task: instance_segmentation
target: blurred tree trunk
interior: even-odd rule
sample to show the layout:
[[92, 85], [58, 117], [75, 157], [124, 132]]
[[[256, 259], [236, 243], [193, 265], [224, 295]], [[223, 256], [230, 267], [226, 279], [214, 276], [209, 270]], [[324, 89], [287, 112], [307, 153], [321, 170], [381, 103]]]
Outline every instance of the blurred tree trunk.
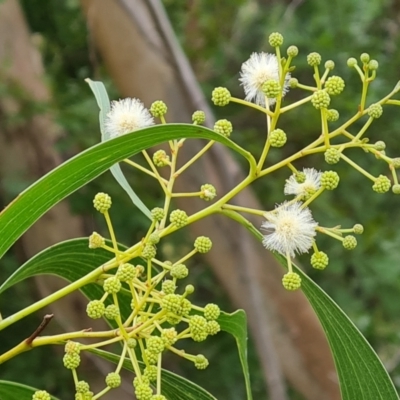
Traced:
[[[271, 255], [240, 226], [229, 220], [214, 216], [189, 226], [192, 237], [208, 234], [214, 242], [213, 251], [207, 254], [207, 260], [235, 305], [247, 311], [250, 327], [263, 368], [271, 400], [281, 400], [286, 398], [282, 374], [308, 400], [335, 400], [340, 398], [336, 375], [330, 351], [322, 329], [311, 307], [301, 292], [289, 293], [282, 289], [281, 280], [284, 271]], [[187, 60], [181, 51], [159, 0], [101, 0], [81, 0], [87, 19], [90, 33], [115, 83], [123, 96], [140, 98], [148, 106], [155, 100], [162, 99], [168, 104], [168, 121], [189, 122], [192, 112], [198, 109], [206, 111], [208, 122], [212, 127], [212, 114], [197, 84]], [[244, 175], [226, 148], [214, 146], [195, 167], [188, 170], [177, 182], [177, 191], [198, 191], [201, 184], [210, 183], [215, 185], [220, 196], [234, 186]], [[235, 199], [237, 203], [250, 207], [263, 208], [252, 191], [248, 189]], [[179, 201], [178, 206], [192, 213], [202, 207], [201, 202], [192, 199]], [[202, 146], [200, 141], [186, 141], [184, 148], [187, 158], [197, 153]], [[259, 226], [261, 221], [256, 220], [254, 225]]]

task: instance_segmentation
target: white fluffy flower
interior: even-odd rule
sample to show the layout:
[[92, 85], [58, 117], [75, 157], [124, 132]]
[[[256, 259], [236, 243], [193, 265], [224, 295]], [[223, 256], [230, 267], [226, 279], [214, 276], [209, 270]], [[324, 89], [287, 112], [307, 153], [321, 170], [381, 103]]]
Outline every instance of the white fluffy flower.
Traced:
[[[262, 85], [268, 80], [272, 80], [279, 81], [279, 67], [277, 58], [275, 55], [262, 52], [260, 53], [253, 53], [247, 61], [242, 64], [239, 80], [243, 86], [246, 95], [245, 99], [249, 101], [254, 101], [255, 103], [265, 107], [265, 95], [262, 90]], [[289, 85], [290, 74], [288, 72], [285, 77], [284, 86], [282, 89], [282, 96], [287, 93]], [[268, 99], [269, 106], [273, 105], [277, 99]]]
[[308, 252], [312, 245], [316, 232], [315, 230], [318, 224], [313, 220], [311, 212], [309, 208], [301, 209], [302, 203], [298, 202], [292, 203], [284, 202], [273, 211], [265, 214], [267, 220], [261, 224], [261, 229], [267, 232], [263, 240], [263, 245], [268, 249], [279, 253], [285, 256], [288, 254], [293, 258], [296, 252], [299, 254]]
[[322, 173], [313, 168], [304, 168], [303, 172], [305, 176], [305, 181], [302, 183], [297, 182], [295, 175], [291, 175], [286, 181], [284, 189], [284, 195], [291, 195], [300, 196], [304, 200], [321, 188], [320, 181]]
[[111, 105], [111, 109], [107, 116], [105, 123], [105, 128], [111, 138], [126, 134], [145, 127], [153, 125], [154, 121], [150, 113], [139, 99], [133, 98], [127, 98], [119, 101], [112, 101]]

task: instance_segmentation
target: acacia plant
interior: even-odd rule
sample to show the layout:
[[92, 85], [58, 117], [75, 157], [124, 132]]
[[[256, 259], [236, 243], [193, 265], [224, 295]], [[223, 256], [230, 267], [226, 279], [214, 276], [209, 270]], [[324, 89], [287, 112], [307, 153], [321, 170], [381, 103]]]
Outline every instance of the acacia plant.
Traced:
[[[121, 385], [122, 368], [132, 371], [132, 395], [139, 400], [215, 399], [210, 392], [162, 368], [164, 355], [169, 352], [185, 359], [201, 372], [209, 363], [203, 352], [207, 338], [223, 330], [235, 336], [244, 373], [247, 400], [252, 398], [246, 354], [246, 318], [242, 310], [229, 314], [222, 312], [217, 304], [196, 305], [190, 300], [195, 287], [184, 282], [190, 271], [191, 257], [214, 250], [208, 232], [194, 240], [192, 248], [187, 254], [164, 260], [158, 250], [160, 242], [167, 241], [169, 235], [200, 219], [219, 213], [238, 222], [260, 241], [260, 245], [273, 252], [282, 264], [282, 286], [289, 291], [303, 290], [321, 322], [331, 347], [337, 368], [343, 399], [398, 399], [392, 383], [379, 359], [360, 333], [334, 302], [294, 262], [296, 254], [311, 253], [308, 267], [323, 271], [329, 264], [329, 249], [318, 249], [318, 236], [327, 235], [343, 244], [343, 256], [357, 246], [356, 236], [363, 233], [362, 221], [354, 221], [354, 226], [342, 227], [340, 220], [332, 228], [314, 219], [312, 212], [313, 202], [327, 191], [340, 190], [340, 178], [334, 167], [338, 162], [346, 163], [361, 174], [361, 178], [378, 196], [389, 191], [400, 194], [396, 169], [400, 167], [400, 159], [385, 153], [385, 143], [379, 140], [379, 133], [372, 130], [374, 120], [382, 117], [384, 107], [400, 103], [395, 97], [400, 90], [400, 82], [382, 99], [372, 105], [368, 101], [368, 89], [376, 77], [379, 63], [364, 52], [358, 61], [351, 57], [347, 63], [361, 82], [361, 95], [354, 95], [354, 116], [343, 122], [334, 106], [345, 87], [344, 79], [333, 74], [335, 64], [330, 59], [324, 63], [317, 52], [306, 55], [315, 83], [310, 86], [297, 81], [293, 61], [298, 55], [297, 46], [291, 46], [282, 54], [283, 36], [273, 32], [268, 40], [275, 53], [253, 53], [240, 70], [240, 81], [245, 93], [245, 99], [233, 98], [227, 88], [219, 87], [212, 92], [212, 102], [221, 108], [235, 102], [265, 115], [266, 127], [258, 154], [253, 154], [235, 143], [236, 133], [230, 121], [223, 119], [216, 122], [213, 131], [202, 127], [206, 117], [202, 110], [193, 111], [193, 125], [169, 123], [167, 104], [157, 99], [148, 110], [139, 99], [126, 99], [110, 102], [102, 83], [88, 80], [99, 105], [102, 142], [69, 160], [24, 191], [0, 215], [1, 255], [42, 215], [62, 199], [109, 169], [136, 206], [129, 215], [142, 212], [148, 217], [148, 229], [138, 243], [126, 243], [114, 230], [112, 220], [112, 198], [106, 193], [97, 193], [92, 204], [103, 217], [109, 233], [108, 239], [93, 231], [90, 237], [66, 241], [45, 249], [22, 266], [0, 286], [3, 303], [7, 297], [4, 291], [24, 279], [39, 274], [56, 274], [70, 281], [64, 288], [0, 321], [0, 330], [76, 290], [80, 290], [88, 297], [87, 314], [92, 319], [105, 318], [110, 328], [97, 332], [86, 325], [78, 331], [46, 336], [45, 327], [54, 315], [45, 316], [41, 325], [24, 341], [0, 356], [1, 364], [23, 352], [44, 345], [61, 345], [66, 350], [61, 362], [70, 370], [77, 400], [97, 399]], [[195, 192], [175, 192], [174, 183], [217, 141], [248, 160], [247, 177], [226, 193], [218, 193], [212, 182], [206, 182]], [[274, 160], [295, 132], [281, 130], [281, 121], [291, 110], [310, 103], [320, 117], [319, 135], [309, 144], [275, 163], [271, 163], [269, 155], [274, 152]], [[240, 191], [259, 179], [267, 179], [279, 168], [288, 171], [282, 190], [287, 199], [270, 210], [234, 205], [233, 200]], [[157, 182], [165, 200], [150, 210], [130, 186], [118, 165], [122, 161]], [[115, 364], [115, 370], [104, 377], [104, 389], [94, 394], [89, 383], [81, 378], [80, 361], [83, 352], [90, 352]], [[53, 397], [47, 392], [3, 380], [0, 384], [1, 399], [49, 400]], [[375, 177], [346, 155], [348, 149], [358, 149], [373, 162], [382, 163], [382, 173]], [[198, 197], [204, 200], [204, 208], [191, 215], [173, 205], [176, 197]], [[200, 138], [208, 140], [200, 152], [184, 164], [179, 157], [186, 140]], [[318, 171], [312, 166], [299, 170], [295, 165], [307, 163], [307, 156], [318, 154], [326, 160], [326, 170]], [[184, 340], [199, 342], [197, 355], [184, 352], [181, 345]], [[289, 102], [292, 89], [305, 92], [300, 101]], [[159, 149], [151, 155], [147, 149], [162, 143], [167, 143], [167, 150]], [[260, 217], [256, 227], [246, 217], [249, 213]], [[132, 156], [144, 156], [145, 166]], [[114, 353], [101, 348], [113, 344]]]

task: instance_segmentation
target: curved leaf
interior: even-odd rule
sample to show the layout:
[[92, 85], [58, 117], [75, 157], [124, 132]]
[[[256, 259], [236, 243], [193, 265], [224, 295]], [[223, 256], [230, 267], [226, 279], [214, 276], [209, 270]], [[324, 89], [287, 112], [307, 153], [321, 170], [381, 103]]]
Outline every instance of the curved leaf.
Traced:
[[[32, 397], [35, 391], [40, 390], [29, 386], [9, 381], [0, 380], [0, 400], [32, 400]], [[58, 400], [56, 397], [52, 396], [51, 397], [52, 400]]]
[[[93, 81], [87, 78], [86, 81], [89, 85], [95, 96], [98, 105], [100, 109], [99, 116], [100, 127], [101, 133], [101, 141], [103, 142], [111, 139], [105, 128], [105, 123], [106, 117], [110, 109], [110, 103], [109, 98], [104, 85], [102, 82]], [[130, 197], [133, 203], [151, 220], [151, 215], [150, 211], [140, 199], [133, 190], [126, 179], [119, 165], [120, 164], [114, 164], [110, 169], [111, 173], [120, 185], [127, 193]]]
[[83, 152], [64, 163], [40, 179], [24, 191], [7, 206], [0, 214], [0, 257], [2, 257], [9, 247], [38, 219], [53, 206], [66, 197], [107, 170], [116, 163], [154, 145], [174, 139], [187, 138], [200, 138], [212, 140], [222, 143], [241, 154], [247, 159], [251, 159], [251, 155], [240, 147], [230, 140], [204, 127], [184, 124], [169, 124], [151, 127], [122, 136], [97, 145]]

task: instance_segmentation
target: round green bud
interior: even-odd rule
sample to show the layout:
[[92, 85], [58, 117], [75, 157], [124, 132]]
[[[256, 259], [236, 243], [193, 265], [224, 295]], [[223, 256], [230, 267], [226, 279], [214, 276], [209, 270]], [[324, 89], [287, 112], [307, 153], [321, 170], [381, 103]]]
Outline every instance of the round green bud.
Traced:
[[365, 64], [366, 64], [370, 61], [370, 57], [368, 53], [362, 53], [360, 57], [361, 62]]
[[320, 65], [321, 61], [321, 56], [320, 54], [316, 52], [311, 52], [307, 57], [307, 63], [311, 66], [316, 66]]
[[153, 161], [154, 165], [161, 168], [162, 167], [164, 167], [170, 164], [170, 159], [169, 157], [164, 150], [157, 150], [153, 155]]
[[164, 294], [172, 294], [174, 293], [176, 289], [176, 285], [175, 285], [174, 281], [170, 280], [166, 280], [162, 282], [162, 290]]
[[363, 225], [359, 224], [355, 224], [353, 227], [353, 230], [355, 234], [362, 234], [364, 231], [364, 229]]
[[397, 158], [393, 158], [392, 161], [392, 166], [396, 169], [400, 168], [400, 157], [395, 157]]
[[148, 260], [151, 259], [153, 259], [156, 255], [156, 250], [155, 246], [150, 244], [146, 244], [143, 249], [142, 252], [142, 257]]
[[158, 244], [160, 240], [160, 237], [158, 232], [154, 232], [149, 236], [148, 241], [148, 243], [154, 245]]
[[207, 359], [204, 355], [200, 354], [196, 356], [194, 362], [195, 367], [200, 370], [206, 369], [209, 364], [208, 360]]
[[105, 382], [108, 387], [112, 388], [116, 388], [120, 386], [121, 384], [121, 377], [119, 373], [115, 372], [110, 372], [112, 373], [108, 373], [105, 379]]
[[353, 58], [349, 58], [347, 61], [347, 65], [350, 67], [355, 67], [357, 65], [357, 61], [356, 59], [352, 57]]
[[214, 186], [210, 184], [205, 184], [201, 186], [200, 191], [201, 191], [200, 198], [206, 200], [204, 201], [209, 201], [214, 199], [215, 198], [217, 194], [216, 190]]
[[168, 294], [166, 295], [165, 295], [161, 302], [161, 307], [162, 309], [175, 314], [178, 314], [180, 310], [182, 301], [182, 296], [175, 294]]
[[164, 342], [162, 338], [158, 336], [150, 336], [147, 340], [147, 350], [152, 353], [157, 355], [162, 352], [164, 351], [164, 346], [165, 348]]
[[127, 346], [132, 349], [134, 349], [137, 345], [137, 340], [133, 338], [129, 338], [127, 341]]
[[101, 192], [95, 195], [93, 202], [94, 208], [98, 211], [103, 214], [108, 211], [111, 206], [112, 203], [111, 198], [108, 194]]
[[148, 384], [141, 383], [137, 385], [135, 389], [135, 393], [137, 400], [151, 400], [151, 398], [153, 394], [153, 392], [151, 388]]
[[212, 242], [210, 238], [204, 236], [200, 236], [198, 237], [197, 237], [194, 243], [194, 248], [200, 253], [206, 253], [210, 251], [212, 247]]
[[167, 107], [165, 103], [162, 101], [158, 100], [154, 102], [153, 102], [150, 107], [150, 113], [155, 117], [160, 117], [164, 116], [167, 112]]
[[368, 68], [372, 71], [377, 70], [379, 66], [379, 64], [377, 60], [371, 60], [368, 64]]
[[179, 264], [172, 267], [170, 273], [173, 278], [179, 279], [183, 279], [187, 277], [189, 273], [188, 268], [183, 264]]
[[305, 173], [301, 171], [297, 171], [294, 175], [295, 175], [296, 182], [299, 183], [304, 183], [306, 181], [306, 177]]
[[117, 277], [113, 276], [108, 278], [104, 281], [103, 288], [105, 292], [110, 294], [117, 293], [120, 291], [121, 287], [121, 283], [119, 279]]
[[119, 317], [120, 313], [119, 309], [115, 304], [111, 304], [106, 307], [104, 315], [106, 319], [113, 320], [117, 319]]
[[318, 90], [313, 93], [313, 94], [311, 98], [311, 102], [313, 106], [317, 109], [328, 108], [330, 103], [330, 97], [326, 90]]
[[327, 266], [329, 262], [329, 258], [326, 253], [322, 252], [323, 251], [318, 251], [311, 256], [311, 264], [313, 268], [320, 270], [324, 270]]
[[204, 308], [204, 317], [208, 320], [217, 320], [220, 314], [220, 309], [218, 305], [212, 303], [208, 303]]
[[151, 400], [167, 400], [165, 396], [160, 394], [155, 394], [157, 395], [153, 395], [150, 399]]
[[322, 173], [320, 181], [321, 187], [322, 187], [327, 190], [333, 190], [338, 186], [340, 179], [338, 174], [334, 171], [326, 171]]
[[212, 336], [217, 334], [221, 329], [219, 323], [216, 321], [208, 321], [207, 324], [207, 334]]
[[391, 187], [391, 182], [389, 178], [383, 175], [379, 175], [378, 179], [377, 177], [372, 187], [373, 190], [378, 193], [385, 193], [389, 191]]
[[212, 102], [217, 106], [225, 106], [230, 103], [231, 95], [228, 89], [223, 87], [218, 87], [213, 90], [212, 95]]
[[289, 87], [292, 88], [292, 89], [297, 87], [299, 82], [298, 83], [298, 79], [294, 78], [290, 78], [289, 81]]
[[158, 207], [151, 209], [151, 215], [153, 219], [153, 220], [157, 221], [161, 221], [164, 217], [164, 210], [162, 208]]
[[93, 300], [88, 303], [86, 310], [88, 316], [93, 319], [97, 319], [101, 318], [104, 314], [105, 310], [105, 306], [103, 302], [99, 300]]
[[281, 92], [281, 87], [278, 81], [273, 79], [267, 79], [263, 84], [261, 88], [266, 97], [271, 98], [277, 98]]
[[66, 353], [63, 358], [63, 363], [65, 368], [72, 370], [72, 369], [76, 369], [80, 364], [81, 358], [80, 360], [80, 355], [76, 353], [70, 353], [72, 354]]
[[341, 77], [337, 76], [332, 76], [327, 79], [327, 80], [324, 85], [327, 92], [330, 96], [338, 95], [344, 90], [345, 84], [344, 80]]
[[157, 376], [158, 370], [157, 366], [151, 365], [149, 366], [148, 366], [144, 369], [144, 373], [143, 375], [148, 378], [149, 382], [154, 382], [157, 380]]
[[342, 243], [343, 246], [346, 250], [350, 250], [354, 249], [357, 245], [357, 241], [355, 237], [351, 235], [348, 235], [344, 237]]
[[[188, 316], [191, 310], [192, 306], [191, 302], [188, 299], [184, 298], [181, 303], [181, 305], [178, 311], [178, 316]], [[185, 290], [188, 289], [189, 286], [192, 286], [194, 292], [194, 288], [193, 285], [187, 285], [185, 289]], [[191, 294], [187, 292], [185, 292], [188, 294]], [[189, 291], [190, 293], [190, 290]]]
[[277, 32], [274, 32], [269, 35], [269, 44], [273, 47], [278, 47], [282, 45], [283, 43], [283, 35]]
[[88, 392], [89, 392], [90, 388], [88, 383], [87, 382], [82, 380], [83, 381], [78, 381], [75, 387], [77, 393], [84, 394]]
[[287, 54], [288, 56], [293, 58], [297, 56], [299, 51], [297, 46], [291, 45], [293, 46], [289, 46], [289, 48], [287, 50]]
[[325, 160], [327, 163], [332, 165], [338, 163], [340, 159], [341, 154], [338, 149], [331, 147], [325, 151], [324, 156]]
[[301, 286], [301, 276], [294, 272], [288, 272], [283, 276], [282, 283], [285, 289], [288, 290], [293, 291], [299, 289]]
[[144, 352], [145, 359], [147, 359], [147, 361], [150, 365], [154, 365], [157, 364], [158, 360], [158, 354], [152, 353], [147, 348]]
[[41, 390], [35, 392], [32, 397], [32, 400], [51, 400], [51, 396], [47, 391]]
[[187, 285], [185, 288], [185, 293], [189, 295], [193, 293], [195, 290], [194, 286], [190, 284], [191, 285]]
[[330, 122], [336, 122], [339, 118], [339, 112], [335, 109], [328, 109], [326, 113], [327, 121]]
[[287, 140], [287, 137], [285, 132], [281, 129], [275, 129], [270, 133], [269, 138], [271, 146], [271, 147], [275, 147], [278, 148], [284, 146]]
[[101, 235], [96, 232], [94, 232], [90, 235], [89, 240], [89, 248], [92, 249], [100, 248], [104, 246], [105, 244], [105, 240]]
[[229, 137], [231, 134], [233, 130], [232, 123], [229, 121], [225, 119], [223, 119], [216, 121], [216, 122], [213, 129], [215, 132], [221, 134], [222, 136]]
[[169, 218], [171, 223], [175, 225], [178, 228], [180, 228], [186, 225], [188, 220], [188, 217], [186, 212], [182, 210], [177, 209], [177, 210], [172, 211]]
[[394, 184], [392, 187], [392, 192], [397, 195], [400, 194], [400, 184]]
[[324, 63], [326, 64], [324, 65], [326, 69], [331, 70], [333, 70], [335, 66], [334, 60], [333, 62], [332, 60], [328, 60]]
[[167, 313], [166, 322], [170, 324], [171, 325], [176, 325], [180, 323], [182, 319], [181, 317], [176, 315], [172, 313]]
[[67, 341], [67, 342], [65, 345], [65, 353], [72, 354], [79, 354], [81, 349], [81, 344], [77, 342], [71, 341]]
[[207, 321], [204, 317], [197, 315], [193, 315], [189, 320], [189, 324], [190, 332], [192, 336], [193, 340], [198, 342], [203, 341], [207, 338], [208, 333], [207, 332]]
[[206, 118], [205, 116], [205, 112], [200, 110], [196, 111], [195, 111], [192, 116], [192, 122], [197, 125], [200, 125], [204, 123]]
[[170, 346], [171, 346], [175, 344], [177, 340], [177, 332], [175, 328], [171, 328], [167, 329], [163, 329], [161, 333], [161, 338], [163, 339], [165, 347]]
[[368, 115], [373, 118], [377, 119], [377, 118], [381, 117], [381, 116], [383, 112], [382, 106], [379, 104], [375, 103], [375, 104], [370, 105], [367, 110]]
[[149, 379], [145, 376], [143, 374], [141, 378], [137, 377], [135, 377], [133, 381], [133, 385], [135, 388], [139, 385], [141, 384], [150, 385], [150, 383]]
[[377, 141], [374, 145], [374, 149], [379, 150], [377, 151], [381, 151], [385, 150], [386, 146], [385, 142], [383, 141]]
[[133, 264], [125, 263], [119, 266], [117, 271], [116, 273], [116, 277], [121, 281], [125, 282], [129, 282], [133, 280], [136, 276], [136, 270]]

